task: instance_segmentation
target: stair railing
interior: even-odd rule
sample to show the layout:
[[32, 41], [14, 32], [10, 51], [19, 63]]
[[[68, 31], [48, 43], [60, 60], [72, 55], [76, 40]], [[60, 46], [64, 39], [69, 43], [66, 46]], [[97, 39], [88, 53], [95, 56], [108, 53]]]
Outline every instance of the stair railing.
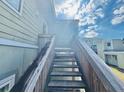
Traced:
[[40, 35], [40, 38], [47, 38], [47, 41], [42, 48], [38, 54], [38, 55], [34, 61], [29, 67], [24, 74], [20, 79], [18, 83], [14, 85], [14, 86], [11, 90], [11, 91], [22, 92], [26, 91], [27, 92], [39, 91], [43, 91], [45, 87], [45, 83], [46, 79], [51, 63], [54, 56], [54, 42], [55, 38], [54, 36], [46, 35], [48, 36], [44, 35]]
[[117, 92], [115, 91], [121, 92], [123, 91], [124, 93], [124, 84], [112, 71], [98, 55], [96, 55], [96, 54], [84, 41], [77, 39], [79, 40], [76, 40], [73, 46], [74, 49], [76, 54], [79, 61], [79, 63], [83, 73], [84, 73], [85, 78], [91, 91], [104, 92], [106, 91], [111, 92], [112, 91]]

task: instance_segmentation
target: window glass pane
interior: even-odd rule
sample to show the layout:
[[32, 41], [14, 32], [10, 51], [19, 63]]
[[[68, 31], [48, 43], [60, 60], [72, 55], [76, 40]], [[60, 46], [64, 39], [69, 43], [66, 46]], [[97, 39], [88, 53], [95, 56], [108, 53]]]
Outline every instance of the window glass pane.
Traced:
[[111, 46], [111, 42], [110, 44], [108, 41], [107, 46]]
[[0, 92], [8, 92], [9, 88], [9, 84], [5, 86], [1, 88], [0, 87]]
[[22, 0], [6, 0], [9, 4], [17, 10], [19, 11], [20, 7], [20, 3], [22, 3], [20, 1]]

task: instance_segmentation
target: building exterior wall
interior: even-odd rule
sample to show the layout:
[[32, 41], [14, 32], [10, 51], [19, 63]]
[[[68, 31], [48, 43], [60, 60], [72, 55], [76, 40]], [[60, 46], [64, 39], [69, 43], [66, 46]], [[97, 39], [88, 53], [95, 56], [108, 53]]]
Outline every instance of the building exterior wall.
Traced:
[[[117, 66], [118, 68], [123, 69], [124, 69], [124, 53], [122, 52], [105, 52], [105, 57], [106, 55], [110, 56], [112, 56], [108, 58], [106, 56], [106, 61], [107, 59], [108, 61], [107, 60], [108, 63], [108, 64]], [[113, 58], [112, 58], [113, 55], [117, 56], [117, 60], [116, 60]]]
[[48, 32], [52, 32], [51, 33], [54, 31], [55, 25], [54, 27], [56, 20], [54, 6], [54, 2], [53, 1], [55, 0], [35, 0], [37, 4], [37, 7], [39, 11], [39, 14], [42, 15], [43, 19], [45, 20], [47, 25], [48, 25], [49, 29], [48, 27]]
[[[124, 41], [120, 39], [112, 39], [114, 40], [106, 41], [105, 42], [105, 46], [104, 46], [106, 51], [107, 49], [108, 51], [107, 53], [105, 50], [105, 56], [107, 54], [111, 55], [109, 56], [116, 55], [117, 57], [117, 62], [116, 62], [112, 59], [108, 58], [110, 59], [108, 59], [110, 64], [113, 65], [114, 65], [122, 69], [124, 69], [124, 61], [123, 63], [124, 57], [124, 52], [123, 54], [124, 48]], [[110, 44], [110, 46], [107, 46], [108, 41]]]
[[104, 60], [105, 59], [104, 54], [103, 50], [104, 52], [104, 41], [102, 40], [100, 40], [97, 45], [98, 55]]
[[[105, 46], [104, 44], [105, 50], [124, 50], [124, 41], [120, 39], [113, 39], [111, 40], [105, 40]], [[110, 46], [107, 46], [107, 43], [110, 43]]]
[[[104, 40], [104, 50], [112, 50], [113, 48], [112, 40]], [[108, 47], [108, 42], [110, 45]]]
[[118, 50], [124, 50], [124, 41], [120, 39], [121, 40], [117, 39], [118, 40], [114, 39], [116, 40], [112, 40], [113, 49]]
[[118, 67], [118, 55], [116, 54], [105, 54], [105, 62], [110, 65], [112, 65]]
[[[83, 40], [92, 48], [93, 45], [96, 45], [97, 51], [98, 56], [101, 58], [107, 63], [111, 65], [117, 66], [119, 68], [124, 69], [124, 60], [123, 62], [124, 58], [124, 52], [123, 54], [124, 47], [123, 40], [119, 39], [108, 40], [104, 40], [97, 38], [84, 38]], [[110, 45], [109, 47], [107, 43], [110, 43]], [[112, 56], [116, 56], [117, 58], [117, 59], [114, 57]], [[105, 51], [106, 50], [108, 51]]]
[[124, 69], [124, 53], [120, 53], [118, 56], [118, 67], [122, 69]]
[[101, 57], [99, 58], [105, 59], [104, 56], [104, 40], [97, 38], [83, 38], [84, 41], [92, 48], [93, 45], [97, 46], [96, 47], [96, 51], [99, 56]]
[[[44, 24], [46, 24], [46, 28], [47, 30], [47, 25], [42, 17], [38, 12], [36, 1], [37, 0], [23, 0], [22, 12], [23, 13], [19, 14], [14, 11], [5, 3], [1, 0], [0, 1], [0, 58], [1, 56], [0, 65], [0, 80], [1, 80], [6, 77], [7, 77], [12, 74], [15, 74], [16, 76], [16, 83], [19, 79], [24, 73], [28, 67], [33, 61], [37, 55], [38, 45], [38, 35], [43, 33], [44, 28], [43, 27]], [[2, 44], [3, 40], [1, 39], [10, 40], [10, 45], [6, 45], [8, 44], [8, 42], [4, 42], [4, 44]], [[34, 47], [30, 48], [32, 47], [23, 47], [23, 45], [25, 46], [25, 44], [27, 44], [31, 46], [35, 46], [35, 49]], [[17, 44], [17, 43], [21, 43], [22, 44], [14, 45], [13, 44]], [[16, 41], [16, 43], [15, 42], [13, 43], [11, 42]]]

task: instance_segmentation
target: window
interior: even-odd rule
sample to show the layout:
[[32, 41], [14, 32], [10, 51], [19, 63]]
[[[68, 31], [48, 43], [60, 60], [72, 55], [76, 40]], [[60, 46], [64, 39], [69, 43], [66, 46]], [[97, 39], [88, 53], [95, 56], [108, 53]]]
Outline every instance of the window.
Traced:
[[122, 40], [122, 44], [124, 45], [124, 37]]
[[109, 42], [108, 41], [107, 46], [111, 46], [111, 43]]
[[12, 9], [17, 12], [21, 12], [22, 1], [24, 0], [1, 0], [6, 4]]
[[117, 60], [117, 56], [116, 55], [112, 55], [113, 58], [116, 62]]
[[10, 91], [13, 86], [14, 86], [15, 82], [15, 74], [12, 75], [2, 79], [1, 81], [0, 79], [0, 92], [5, 92]]
[[0, 92], [8, 92], [9, 88], [9, 84], [5, 85], [4, 87], [0, 88]]

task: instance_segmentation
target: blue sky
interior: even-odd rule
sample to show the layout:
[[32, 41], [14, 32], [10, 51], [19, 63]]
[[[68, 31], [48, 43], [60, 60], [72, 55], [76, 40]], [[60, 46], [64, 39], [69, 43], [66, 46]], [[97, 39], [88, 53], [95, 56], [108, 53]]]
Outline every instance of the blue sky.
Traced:
[[55, 6], [56, 14], [57, 18], [64, 19], [78, 19], [79, 21], [79, 27], [80, 35], [87, 38], [92, 38], [97, 37], [107, 39], [111, 39], [124, 38], [124, 0], [55, 0]]

